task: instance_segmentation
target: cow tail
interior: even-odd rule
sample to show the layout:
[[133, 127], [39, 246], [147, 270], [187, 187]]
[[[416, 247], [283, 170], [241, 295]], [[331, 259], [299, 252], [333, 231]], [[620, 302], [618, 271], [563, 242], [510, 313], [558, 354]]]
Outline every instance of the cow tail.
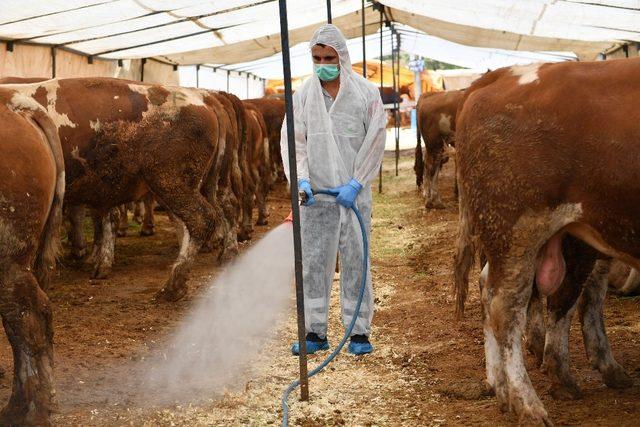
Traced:
[[461, 194], [459, 209], [460, 214], [459, 229], [457, 252], [455, 256], [454, 275], [454, 292], [456, 299], [455, 313], [458, 320], [462, 319], [464, 315], [464, 310], [468, 292], [469, 282], [469, 272], [474, 263], [476, 248], [474, 243], [473, 232], [467, 208], [464, 199]]
[[65, 176], [64, 159], [61, 144], [58, 135], [56, 126], [45, 112], [40, 110], [34, 112], [33, 118], [44, 134], [54, 157], [56, 166], [56, 179], [54, 196], [40, 241], [34, 271], [37, 281], [42, 289], [47, 289], [53, 275], [58, 257], [61, 252], [60, 236], [59, 235], [63, 217], [63, 203], [65, 191]]

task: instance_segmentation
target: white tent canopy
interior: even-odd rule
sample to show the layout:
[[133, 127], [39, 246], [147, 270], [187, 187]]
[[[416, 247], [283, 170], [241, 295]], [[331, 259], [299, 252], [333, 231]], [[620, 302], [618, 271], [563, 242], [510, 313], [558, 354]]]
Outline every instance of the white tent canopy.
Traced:
[[[191, 0], [3, 0], [0, 15], [0, 38], [25, 42], [53, 45], [104, 58], [155, 58], [178, 64], [217, 63], [234, 64], [268, 57], [280, 51], [278, 4], [276, 0], [235, 0], [213, 1]], [[386, 8], [387, 17], [392, 21], [408, 25], [431, 35], [464, 45], [522, 51], [572, 51], [586, 59], [592, 59], [600, 52], [622, 41], [640, 41], [640, 2], [636, 0], [419, 0], [379, 0]], [[306, 41], [317, 26], [326, 21], [326, 1], [288, 0], [291, 46]], [[361, 35], [360, 0], [331, 0], [334, 23], [340, 27], [349, 39]], [[368, 6], [365, 13], [367, 35], [378, 31], [379, 14]]]
[[[400, 40], [401, 50], [410, 54], [421, 55], [427, 53], [429, 58], [466, 68], [476, 69], [485, 71], [512, 65], [522, 65], [535, 62], [556, 62], [576, 59], [575, 55], [569, 52], [542, 52], [510, 51], [498, 49], [477, 48], [461, 45], [421, 33], [410, 27], [400, 25], [396, 25]], [[266, 79], [281, 79], [283, 74], [281, 53], [270, 56], [259, 60], [236, 64], [229, 66], [215, 65], [220, 68], [251, 73]], [[291, 74], [294, 78], [312, 73], [312, 64], [307, 41], [296, 45], [290, 49]], [[380, 54], [380, 32], [365, 37], [367, 58], [378, 58]], [[363, 57], [362, 46], [362, 38], [350, 38], [347, 43], [352, 62], [361, 62]], [[391, 30], [383, 29], [383, 56], [391, 55]]]

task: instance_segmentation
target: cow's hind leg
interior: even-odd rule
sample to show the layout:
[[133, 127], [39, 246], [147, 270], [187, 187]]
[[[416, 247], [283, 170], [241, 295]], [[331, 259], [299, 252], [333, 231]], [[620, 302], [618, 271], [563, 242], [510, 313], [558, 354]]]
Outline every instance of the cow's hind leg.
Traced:
[[238, 244], [238, 228], [237, 215], [239, 204], [235, 195], [230, 188], [225, 188], [221, 193], [222, 206], [227, 225], [227, 229], [225, 234], [224, 249], [220, 254], [220, 260], [232, 258], [237, 255], [239, 251]]
[[574, 377], [570, 372], [569, 361], [569, 338], [571, 322], [581, 288], [580, 285], [572, 286], [565, 278], [565, 283], [559, 291], [560, 295], [552, 295], [547, 299], [548, 307], [548, 313], [547, 328], [544, 351], [543, 369], [549, 376], [552, 382], [550, 393], [554, 399], [577, 399], [581, 397], [581, 392]]
[[67, 208], [67, 216], [69, 220], [70, 226], [68, 234], [68, 239], [71, 245], [71, 251], [72, 257], [79, 260], [83, 258], [87, 255], [87, 245], [84, 233], [85, 207], [84, 205], [72, 205]]
[[563, 256], [566, 262], [566, 273], [563, 281], [558, 290], [547, 298], [547, 306], [548, 312], [546, 341], [544, 351], [544, 357], [543, 368], [551, 378], [552, 382], [550, 393], [555, 399], [580, 399], [581, 393], [576, 381], [570, 371], [569, 362], [569, 337], [572, 318], [583, 286], [594, 266], [597, 254], [595, 250], [571, 236], [564, 236], [562, 243]]
[[33, 274], [26, 269], [20, 268], [4, 273], [0, 290], [0, 311], [7, 336], [12, 348], [14, 359], [14, 373], [11, 398], [0, 414], [0, 425], [50, 425], [49, 416], [54, 408], [53, 365], [53, 338], [52, 315], [48, 297], [40, 288]]
[[425, 160], [426, 186], [425, 188], [426, 204], [427, 209], [433, 208], [440, 209], [445, 207], [441, 199], [438, 189], [438, 184], [439, 174], [442, 167], [443, 155], [443, 147], [438, 147], [425, 150]]
[[495, 337], [495, 341], [500, 353], [506, 387], [501, 386], [499, 368], [495, 369], [498, 373], [495, 389], [498, 400], [502, 407], [507, 406], [516, 411], [523, 422], [550, 423], [547, 412], [531, 384], [524, 362], [522, 350], [522, 337], [525, 327], [527, 311], [527, 304], [530, 298], [534, 276], [535, 252], [530, 252], [529, 239], [525, 241], [514, 242], [514, 248], [526, 248], [524, 253], [514, 250], [498, 261], [490, 258], [489, 285], [483, 289], [483, 302], [488, 308], [488, 323], [485, 327], [485, 337], [488, 330]]
[[582, 331], [585, 347], [590, 364], [601, 373], [604, 383], [610, 388], [625, 388], [630, 386], [634, 383], [618, 362], [613, 357], [606, 333], [603, 316], [603, 307], [607, 289], [607, 278], [611, 265], [611, 260], [598, 260], [591, 274], [585, 284], [583, 292], [579, 302], [579, 311], [582, 323]]
[[543, 308], [543, 302], [537, 287], [534, 286], [532, 290], [532, 294], [528, 305], [526, 327], [526, 340], [527, 350], [536, 357], [537, 366], [541, 365], [543, 361], [544, 348], [545, 342], [545, 328]]
[[185, 229], [182, 238], [179, 255], [173, 266], [169, 277], [160, 291], [156, 294], [157, 299], [169, 301], [176, 301], [184, 297], [187, 292], [186, 282], [195, 257], [202, 245], [210, 239], [216, 225], [220, 224], [221, 218], [216, 216], [216, 212], [198, 190], [192, 189], [186, 186], [177, 185], [171, 188], [156, 188], [150, 185], [153, 191], [175, 217], [184, 223]]
[[[142, 202], [143, 206], [143, 214], [141, 224], [140, 236], [150, 236], [154, 235], [155, 231], [154, 211], [155, 199], [152, 193], [148, 192], [143, 198]], [[139, 207], [141, 203], [137, 203], [136, 206]]]
[[96, 240], [94, 243], [94, 253], [93, 257], [94, 267], [92, 279], [106, 279], [111, 272], [114, 260], [115, 244], [115, 237], [113, 231], [113, 225], [110, 213], [104, 214], [94, 213], [94, 223]]
[[128, 208], [126, 204], [123, 204], [117, 207], [118, 217], [116, 235], [118, 237], [124, 237], [127, 235], [128, 227]]
[[269, 183], [268, 185], [266, 174], [259, 174], [263, 176], [254, 176], [254, 180], [256, 181], [255, 189], [256, 203], [258, 210], [258, 217], [256, 223], [259, 226], [263, 226], [268, 224], [268, 219], [267, 200], [267, 196], [269, 189]]
[[141, 200], [139, 200], [133, 203], [133, 221], [141, 225], [143, 224], [144, 206], [144, 202]]

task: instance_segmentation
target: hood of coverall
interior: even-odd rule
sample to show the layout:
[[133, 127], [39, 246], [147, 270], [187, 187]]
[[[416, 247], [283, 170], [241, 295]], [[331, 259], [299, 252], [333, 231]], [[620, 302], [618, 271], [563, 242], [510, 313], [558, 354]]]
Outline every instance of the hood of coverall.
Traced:
[[331, 24], [325, 24], [318, 28], [314, 33], [309, 43], [309, 49], [318, 44], [321, 44], [332, 47], [337, 52], [339, 59], [341, 82], [344, 81], [342, 77], [352, 72], [351, 63], [345, 37], [337, 27]]

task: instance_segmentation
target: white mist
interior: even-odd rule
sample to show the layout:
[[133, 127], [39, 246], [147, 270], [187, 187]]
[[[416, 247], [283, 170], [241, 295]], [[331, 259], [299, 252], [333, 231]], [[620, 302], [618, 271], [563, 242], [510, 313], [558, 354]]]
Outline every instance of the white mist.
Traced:
[[271, 231], [230, 265], [215, 280], [196, 305], [181, 323], [174, 335], [168, 341], [168, 347], [161, 352], [161, 358], [145, 366], [146, 387], [151, 394], [162, 396], [161, 400], [167, 403], [199, 398], [210, 398], [222, 392], [224, 388], [237, 384], [242, 378], [242, 371], [272, 336], [278, 321], [288, 314], [294, 271], [294, 255], [291, 223], [285, 223]]

